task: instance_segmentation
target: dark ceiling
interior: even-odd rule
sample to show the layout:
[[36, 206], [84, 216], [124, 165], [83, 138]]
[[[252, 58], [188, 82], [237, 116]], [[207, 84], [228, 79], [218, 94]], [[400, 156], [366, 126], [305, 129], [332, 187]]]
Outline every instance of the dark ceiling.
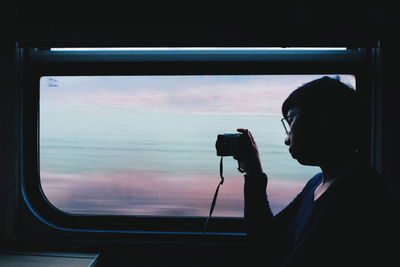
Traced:
[[365, 6], [313, 5], [266, 4], [258, 6], [237, 6], [227, 9], [194, 5], [175, 8], [171, 6], [155, 4], [151, 5], [105, 5], [101, 6], [77, 5], [71, 6], [55, 3], [51, 6], [34, 4], [22, 5], [16, 8], [17, 39], [23, 44], [40, 46], [45, 44], [80, 46], [84, 45], [115, 46], [276, 46], [374, 46], [378, 40], [391, 39], [394, 31], [397, 27], [397, 17], [389, 8]]

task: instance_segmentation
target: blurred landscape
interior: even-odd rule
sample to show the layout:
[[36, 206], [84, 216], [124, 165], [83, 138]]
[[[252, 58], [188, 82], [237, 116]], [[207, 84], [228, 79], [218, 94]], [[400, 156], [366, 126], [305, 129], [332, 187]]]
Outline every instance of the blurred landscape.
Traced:
[[[207, 216], [215, 189], [219, 181], [219, 159], [215, 152], [215, 142], [217, 134], [235, 132], [237, 128], [247, 128], [251, 130], [257, 142], [261, 155], [264, 169], [269, 177], [268, 192], [271, 208], [276, 213], [292, 200], [308, 180], [320, 170], [316, 167], [302, 166], [292, 159], [284, 143], [285, 133], [281, 123], [280, 105], [290, 92], [303, 83], [321, 76], [311, 75], [244, 75], [240, 76], [136, 76], [42, 77], [40, 103], [40, 166], [41, 184], [46, 197], [57, 209], [76, 214], [99, 214], [165, 216]], [[225, 182], [220, 191], [215, 210], [214, 216], [229, 217], [243, 217], [243, 175], [237, 171], [237, 162], [228, 156], [224, 161], [224, 172]], [[355, 86], [353, 76], [346, 75], [341, 78]]]

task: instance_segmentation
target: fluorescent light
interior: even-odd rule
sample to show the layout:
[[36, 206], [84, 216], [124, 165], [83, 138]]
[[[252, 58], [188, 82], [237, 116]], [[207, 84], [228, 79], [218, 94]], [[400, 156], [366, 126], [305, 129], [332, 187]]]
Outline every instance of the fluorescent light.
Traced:
[[206, 51], [210, 50], [217, 51], [266, 51], [273, 50], [277, 51], [300, 50], [345, 50], [348, 48], [342, 47], [289, 47], [285, 48], [279, 47], [105, 47], [107, 48], [100, 47], [94, 48], [90, 47], [81, 47], [77, 48], [51, 48], [50, 51], [176, 51], [183, 50], [190, 51], [194, 50], [199, 51]]

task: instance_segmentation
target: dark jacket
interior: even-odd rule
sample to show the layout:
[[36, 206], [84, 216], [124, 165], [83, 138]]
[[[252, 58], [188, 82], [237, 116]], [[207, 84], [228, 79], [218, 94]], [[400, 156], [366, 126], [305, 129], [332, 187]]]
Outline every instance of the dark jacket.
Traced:
[[245, 177], [245, 217], [249, 238], [251, 242], [250, 253], [260, 261], [266, 262], [266, 266], [396, 266], [388, 263], [393, 244], [388, 239], [395, 236], [392, 221], [388, 215], [390, 211], [390, 203], [386, 197], [381, 178], [374, 170], [366, 165], [358, 164], [332, 184], [324, 194], [314, 203], [308, 203], [316, 187], [322, 180], [322, 173], [315, 175], [288, 206], [274, 216], [270, 209], [266, 192], [266, 176], [260, 177]]

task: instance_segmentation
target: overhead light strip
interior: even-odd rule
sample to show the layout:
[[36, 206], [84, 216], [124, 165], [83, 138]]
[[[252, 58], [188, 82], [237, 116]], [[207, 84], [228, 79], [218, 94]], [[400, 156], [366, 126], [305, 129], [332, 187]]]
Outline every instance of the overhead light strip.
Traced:
[[303, 50], [322, 50], [320, 51], [329, 50], [333, 50], [342, 51], [348, 49], [344, 47], [286, 47], [288, 48], [280, 47], [108, 47], [104, 48], [100, 47], [92, 48], [94, 47], [78, 47], [76, 48], [51, 48], [50, 51], [69, 51], [73, 52], [78, 51], [136, 51], [280, 51]]

